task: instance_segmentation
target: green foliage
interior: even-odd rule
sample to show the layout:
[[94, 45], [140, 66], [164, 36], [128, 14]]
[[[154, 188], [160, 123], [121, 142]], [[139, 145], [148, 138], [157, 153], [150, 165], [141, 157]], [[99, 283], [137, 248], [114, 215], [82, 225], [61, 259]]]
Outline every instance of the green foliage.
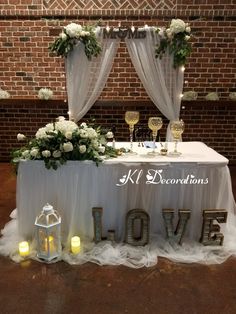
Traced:
[[[176, 33], [170, 28], [162, 30], [162, 36], [160, 36], [160, 42], [156, 47], [155, 51], [156, 55], [156, 59], [157, 58], [163, 59], [162, 58], [165, 53], [169, 53], [174, 56], [173, 57], [173, 64], [174, 68], [185, 65], [187, 61], [187, 59], [190, 55], [191, 51], [191, 44], [189, 41], [191, 34], [190, 36], [190, 31], [185, 30], [190, 28], [188, 25], [184, 31], [181, 31]], [[156, 33], [160, 33], [160, 29], [157, 29]]]
[[85, 29], [85, 31], [89, 31], [90, 32], [90, 36], [86, 36], [81, 39], [83, 40], [81, 40], [84, 45], [85, 49], [85, 53], [89, 60], [90, 60], [92, 56], [96, 57], [100, 54], [101, 50], [101, 47], [97, 40], [94, 32], [91, 26], [86, 26]]
[[117, 157], [118, 154], [116, 150], [111, 147], [107, 146], [107, 142], [106, 137], [108, 136], [108, 132], [103, 130], [100, 126], [96, 127], [92, 127], [83, 122], [79, 127], [73, 121], [62, 120], [55, 123], [49, 123], [44, 128], [40, 128], [37, 132], [35, 138], [28, 140], [26, 138], [26, 144], [20, 148], [13, 151], [12, 156], [12, 161], [16, 166], [22, 160], [43, 160], [47, 169], [52, 169], [56, 170], [59, 166], [65, 164], [69, 160], [93, 160], [97, 165], [105, 159], [112, 157]]
[[67, 39], [66, 40], [62, 40], [59, 36], [53, 43], [49, 45], [49, 49], [53, 52], [56, 52], [57, 56], [62, 56], [67, 57], [68, 53], [73, 50], [74, 45], [78, 42], [77, 41], [76, 39], [67, 37]]
[[[70, 36], [65, 27], [59, 37], [51, 44], [49, 45], [49, 49], [57, 54], [57, 56], [67, 57], [67, 55], [75, 48], [73, 47], [79, 43], [82, 43], [84, 46], [84, 50], [87, 57], [90, 61], [93, 56], [96, 57], [100, 54], [101, 50], [101, 46], [97, 40], [94, 27], [90, 26], [86, 26], [82, 28], [81, 32], [76, 35], [76, 37], [72, 37]], [[87, 34], [85, 35], [82, 34]]]

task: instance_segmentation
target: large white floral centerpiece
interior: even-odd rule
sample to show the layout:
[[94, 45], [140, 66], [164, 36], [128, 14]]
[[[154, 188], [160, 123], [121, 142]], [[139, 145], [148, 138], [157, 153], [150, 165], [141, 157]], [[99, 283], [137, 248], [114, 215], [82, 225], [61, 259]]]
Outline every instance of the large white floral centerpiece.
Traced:
[[[107, 145], [107, 138], [112, 137], [112, 132], [105, 132], [99, 127], [95, 128], [83, 123], [79, 126], [74, 122], [66, 120], [64, 117], [59, 117], [57, 122], [48, 124], [37, 131], [34, 138], [28, 141], [25, 146], [13, 152], [13, 163], [17, 164], [22, 160], [44, 160], [46, 168], [51, 169], [49, 168], [57, 169], [59, 165], [63, 164], [68, 160], [91, 160], [97, 163], [101, 162], [106, 157], [116, 157], [117, 155], [116, 150]], [[17, 138], [19, 141], [28, 139], [22, 134], [18, 134]]]
[[10, 98], [10, 95], [7, 91], [3, 90], [0, 88], [0, 99], [5, 99]]
[[47, 100], [52, 98], [53, 96], [53, 91], [49, 88], [41, 88], [38, 92], [38, 98], [42, 100]]
[[90, 60], [94, 56], [98, 56], [101, 51], [101, 47], [96, 37], [95, 31], [95, 27], [91, 26], [84, 26], [84, 27], [79, 24], [71, 23], [64, 27], [64, 28], [57, 39], [48, 48], [53, 52], [55, 52], [59, 56], [67, 57], [68, 53], [73, 50], [74, 46], [80, 43], [84, 43], [84, 50], [86, 55]]
[[187, 57], [191, 54], [191, 44], [189, 41], [191, 37], [191, 29], [189, 24], [180, 19], [172, 19], [169, 28], [162, 28], [156, 29], [160, 37], [160, 42], [156, 48], [156, 57], [161, 59], [166, 52], [167, 51], [173, 55], [173, 64], [175, 68], [176, 68], [182, 65], [185, 65]]

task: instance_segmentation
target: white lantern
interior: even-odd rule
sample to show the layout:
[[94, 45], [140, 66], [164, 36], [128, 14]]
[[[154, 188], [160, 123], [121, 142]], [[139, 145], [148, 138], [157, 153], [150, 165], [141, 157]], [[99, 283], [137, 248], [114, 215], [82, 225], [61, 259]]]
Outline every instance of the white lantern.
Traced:
[[61, 218], [56, 210], [52, 209], [54, 207], [48, 204], [44, 206], [42, 211], [38, 217], [37, 215], [35, 222], [36, 229], [37, 251], [37, 257], [46, 261], [50, 261], [57, 258], [61, 255], [61, 239], [60, 232]]

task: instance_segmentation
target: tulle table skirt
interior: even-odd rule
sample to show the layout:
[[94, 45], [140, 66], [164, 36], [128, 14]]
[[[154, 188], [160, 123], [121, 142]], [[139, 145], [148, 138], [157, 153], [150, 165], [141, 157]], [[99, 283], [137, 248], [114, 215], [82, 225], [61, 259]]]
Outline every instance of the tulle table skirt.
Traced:
[[[47, 170], [42, 161], [29, 161], [20, 163], [17, 181], [17, 210], [12, 215], [12, 221], [5, 227], [0, 243], [0, 254], [9, 255], [16, 260], [20, 260], [17, 255], [17, 243], [21, 240], [28, 240], [33, 243], [35, 229], [34, 225], [35, 219], [46, 203], [50, 203], [60, 214], [62, 218], [61, 226], [63, 249], [62, 259], [72, 264], [78, 264], [91, 261], [101, 265], [106, 264], [116, 265], [121, 264], [133, 267], [151, 266], [157, 263], [158, 256], [163, 256], [175, 261], [211, 263], [221, 263], [229, 256], [236, 253], [236, 223], [235, 204], [232, 192], [231, 179], [226, 159], [201, 143], [181, 143], [184, 151], [189, 152], [189, 156], [178, 160], [165, 158], [145, 159], [141, 154], [137, 157], [123, 157], [105, 162], [97, 166], [92, 162], [68, 161], [66, 165], [60, 167], [56, 170]], [[150, 243], [143, 247], [133, 247], [124, 243], [126, 214], [130, 210], [136, 208], [145, 210], [150, 215]], [[202, 225], [202, 209], [226, 209], [228, 213], [227, 224], [221, 224], [221, 231], [225, 237], [223, 247], [205, 247], [199, 243]], [[175, 210], [175, 226], [178, 218], [178, 209], [191, 209], [191, 214], [184, 236], [182, 246], [171, 244], [165, 239], [166, 235], [164, 221], [162, 215], [162, 208], [171, 208]], [[96, 245], [92, 241], [94, 237], [92, 207], [103, 207], [102, 217], [103, 235], [106, 236], [109, 229], [115, 230], [116, 240], [115, 244], [108, 241], [104, 241]], [[70, 251], [70, 238], [75, 235], [80, 235], [82, 244], [82, 254], [72, 255]], [[36, 255], [32, 244], [31, 257]], [[212, 158], [212, 163], [209, 159], [209, 153]], [[196, 151], [195, 156], [193, 146]]]

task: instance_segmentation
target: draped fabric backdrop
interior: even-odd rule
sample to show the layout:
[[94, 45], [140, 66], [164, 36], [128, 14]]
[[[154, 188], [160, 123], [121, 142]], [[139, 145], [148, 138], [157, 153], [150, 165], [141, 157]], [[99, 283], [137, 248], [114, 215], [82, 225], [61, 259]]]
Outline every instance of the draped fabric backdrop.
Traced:
[[[126, 38], [126, 43], [132, 62], [139, 77], [149, 97], [164, 116], [171, 120], [179, 119], [181, 96], [183, 88], [183, 81], [184, 73], [183, 68], [179, 67], [174, 70], [173, 63], [173, 57], [168, 52], [161, 60], [155, 57], [155, 47], [160, 40], [160, 36], [156, 34], [154, 29], [150, 27], [146, 27], [146, 37], [142, 39]], [[172, 139], [169, 131], [169, 127], [168, 125], [167, 134], [167, 141]]]
[[104, 87], [110, 72], [114, 58], [116, 54], [120, 41], [119, 39], [103, 39], [101, 30], [98, 26], [96, 34], [101, 44], [102, 50], [101, 54], [97, 57], [89, 61], [85, 53], [83, 44], [79, 43], [68, 56], [66, 60], [66, 71], [69, 112], [69, 117], [75, 121], [80, 120], [88, 111], [99, 97]]
[[[152, 27], [146, 27], [146, 38], [127, 38], [125, 39], [132, 62], [139, 77], [148, 95], [153, 102], [162, 113], [166, 117], [170, 120], [179, 119], [180, 107], [183, 84], [184, 70], [180, 67], [174, 70], [172, 57], [168, 52], [161, 60], [155, 57], [155, 46], [160, 41], [160, 37]], [[93, 105], [100, 95], [104, 87], [108, 77], [120, 42], [119, 38], [113, 39], [107, 38], [103, 38], [102, 29], [97, 27], [96, 34], [102, 46], [102, 52], [97, 58], [93, 58], [89, 61], [84, 52], [84, 48], [81, 43], [76, 46], [66, 59], [66, 70], [69, 113], [70, 119], [77, 121], [81, 119]], [[167, 141], [171, 140], [171, 136], [168, 125], [167, 136]]]

